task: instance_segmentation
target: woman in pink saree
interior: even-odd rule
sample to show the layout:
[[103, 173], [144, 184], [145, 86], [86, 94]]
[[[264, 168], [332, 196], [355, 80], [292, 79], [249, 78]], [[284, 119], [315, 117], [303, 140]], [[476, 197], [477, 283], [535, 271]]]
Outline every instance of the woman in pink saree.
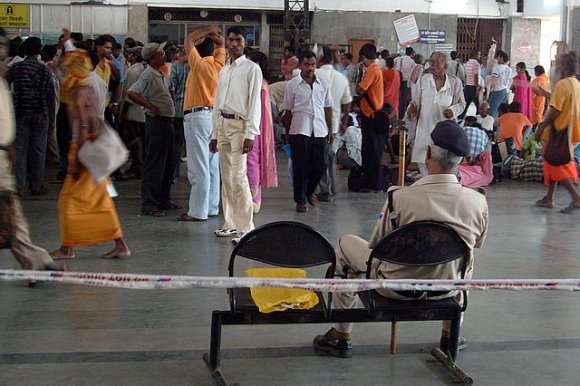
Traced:
[[253, 61], [259, 65], [262, 71], [263, 79], [261, 91], [261, 112], [260, 135], [255, 137], [253, 149], [247, 156], [247, 173], [253, 201], [253, 212], [258, 213], [261, 207], [262, 195], [262, 188], [270, 188], [278, 186], [275, 152], [275, 146], [273, 122], [269, 89], [267, 79], [269, 78], [268, 57], [263, 53], [258, 51], [254, 51], [249, 54], [249, 59]]
[[527, 72], [525, 63], [520, 62], [516, 64], [516, 69], [517, 75], [513, 79], [511, 88], [514, 93], [514, 97], [513, 101], [521, 103], [522, 109], [522, 114], [530, 120], [532, 120], [533, 107], [532, 102], [532, 91], [530, 82], [531, 78], [528, 72]]

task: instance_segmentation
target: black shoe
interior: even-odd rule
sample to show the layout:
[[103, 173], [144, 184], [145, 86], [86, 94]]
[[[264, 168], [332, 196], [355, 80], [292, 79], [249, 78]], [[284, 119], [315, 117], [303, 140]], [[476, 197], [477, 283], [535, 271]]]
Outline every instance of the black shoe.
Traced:
[[330, 329], [326, 334], [316, 336], [313, 341], [313, 346], [315, 350], [318, 355], [328, 355], [336, 357], [345, 358], [350, 358], [352, 355], [352, 345], [350, 339], [336, 339], [332, 338], [331, 334], [334, 329]]
[[[449, 350], [449, 338], [447, 337], [442, 336], [440, 340], [440, 348], [443, 352], [447, 353]], [[468, 347], [465, 337], [461, 336], [460, 335], [458, 342], [458, 350], [462, 350]]]
[[318, 198], [313, 194], [309, 195], [308, 194], [307, 199], [308, 203], [312, 206], [315, 207], [317, 202], [318, 202]]
[[315, 196], [319, 202], [332, 202], [333, 200], [332, 195], [328, 193], [324, 194], [318, 193]]

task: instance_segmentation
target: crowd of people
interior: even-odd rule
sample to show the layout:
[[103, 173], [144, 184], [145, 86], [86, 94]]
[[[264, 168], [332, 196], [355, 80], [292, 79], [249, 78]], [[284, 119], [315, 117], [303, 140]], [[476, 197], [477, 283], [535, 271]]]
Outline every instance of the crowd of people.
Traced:
[[[121, 258], [131, 256], [112, 197], [117, 195], [109, 179], [95, 180], [78, 155], [85, 144], [98, 138], [108, 126], [117, 130], [131, 155], [128, 163], [112, 174], [115, 180], [141, 179], [141, 215], [156, 218], [181, 208], [171, 200], [171, 188], [179, 174], [179, 163], [184, 154], [191, 191], [186, 209], [175, 220], [200, 223], [223, 212], [223, 225], [213, 233], [217, 237], [230, 237], [235, 246], [254, 226], [254, 217], [261, 209], [262, 189], [278, 186], [275, 145], [283, 142], [290, 157], [295, 211], [305, 213], [320, 202], [330, 202], [337, 193], [336, 168], [359, 173], [359, 191], [388, 191], [388, 198], [369, 242], [355, 235], [341, 236], [337, 248], [337, 276], [348, 271], [351, 278], [365, 272], [370, 250], [395, 228], [420, 220], [442, 221], [456, 230], [471, 251], [484, 243], [488, 227], [488, 210], [484, 193], [477, 189], [494, 181], [494, 145], [509, 144], [510, 157], [523, 157], [526, 141], [544, 142], [543, 178], [549, 190], [535, 205], [552, 209], [555, 188], [560, 183], [573, 199], [561, 212], [570, 213], [580, 209], [580, 195], [577, 188], [578, 170], [572, 146], [580, 141], [580, 91], [578, 59], [574, 51], [558, 55], [553, 78], [548, 81], [543, 66], [535, 66], [532, 80], [524, 63], [517, 63], [515, 77], [509, 65], [509, 56], [492, 41], [487, 57], [472, 51], [464, 64], [457, 53], [434, 52], [426, 59], [409, 46], [402, 55], [393, 55], [368, 43], [360, 47], [358, 64], [353, 63], [353, 54], [331, 46], [319, 45], [296, 52], [288, 46], [282, 59], [280, 80], [271, 77], [268, 56], [247, 48], [243, 29], [233, 26], [224, 31], [214, 26], [191, 30], [180, 47], [157, 42], [142, 44], [128, 37], [121, 46], [110, 34], [91, 40], [65, 29], [57, 46], [43, 46], [39, 38], [29, 37], [18, 45], [18, 38], [10, 41], [0, 29], [0, 190], [11, 192], [14, 235], [11, 249], [23, 269], [48, 270], [63, 269], [53, 261], [75, 258], [73, 248], [112, 241], [115, 245], [102, 258]], [[63, 184], [58, 197], [61, 247], [50, 253], [32, 243], [19, 200], [28, 188], [31, 195], [46, 195], [45, 162], [59, 163], [59, 172], [50, 182]], [[421, 178], [410, 187], [394, 187], [385, 170], [396, 163], [391, 138], [403, 129], [409, 132], [407, 150], [412, 164], [396, 166], [412, 170]], [[313, 340], [317, 352], [344, 357], [350, 357], [352, 324], [341, 323]], [[457, 279], [458, 272], [449, 266], [442, 271], [427, 267], [412, 268], [384, 264], [371, 267], [376, 278], [424, 278]], [[355, 294], [341, 293], [334, 298], [335, 308], [355, 307]], [[448, 348], [449, 324], [443, 324], [441, 348]], [[402, 295], [385, 292], [384, 296], [400, 299]], [[467, 115], [472, 102], [478, 114]], [[471, 277], [473, 267], [470, 263], [466, 277]], [[514, 100], [507, 104], [511, 90]]]

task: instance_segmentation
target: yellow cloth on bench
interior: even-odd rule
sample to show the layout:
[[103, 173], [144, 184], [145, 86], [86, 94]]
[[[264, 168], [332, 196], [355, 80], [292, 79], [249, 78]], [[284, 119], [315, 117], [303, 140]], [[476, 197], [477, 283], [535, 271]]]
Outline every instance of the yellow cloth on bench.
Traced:
[[[295, 288], [281, 288], [259, 287], [250, 289], [251, 296], [256, 305], [261, 313], [270, 313], [276, 311], [283, 311], [289, 309], [310, 309], [317, 305], [319, 301], [318, 296], [314, 292], [303, 289]], [[246, 276], [257, 278], [307, 278], [306, 270], [291, 268], [252, 268], [245, 271]]]

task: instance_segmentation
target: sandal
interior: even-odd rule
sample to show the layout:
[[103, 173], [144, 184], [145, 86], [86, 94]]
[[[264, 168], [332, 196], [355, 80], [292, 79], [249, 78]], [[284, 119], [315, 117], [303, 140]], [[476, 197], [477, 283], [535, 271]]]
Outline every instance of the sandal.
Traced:
[[549, 201], [551, 202], [546, 201], [546, 197], [543, 197], [543, 198], [537, 201], [536, 202], [536, 206], [538, 206], [548, 208], [552, 208], [554, 207], [553, 202]]
[[206, 219], [202, 219], [189, 216], [187, 213], [182, 213], [177, 217], [177, 221], [190, 222], [201, 222], [206, 221]]
[[166, 213], [164, 211], [160, 210], [150, 210], [148, 211], [142, 211], [142, 213], [141, 214], [145, 216], [156, 217], [165, 217], [166, 215]]
[[568, 206], [560, 210], [562, 211], [559, 212], [569, 214], [575, 211], [580, 210], [580, 204], [577, 204], [573, 202], [571, 202]]

